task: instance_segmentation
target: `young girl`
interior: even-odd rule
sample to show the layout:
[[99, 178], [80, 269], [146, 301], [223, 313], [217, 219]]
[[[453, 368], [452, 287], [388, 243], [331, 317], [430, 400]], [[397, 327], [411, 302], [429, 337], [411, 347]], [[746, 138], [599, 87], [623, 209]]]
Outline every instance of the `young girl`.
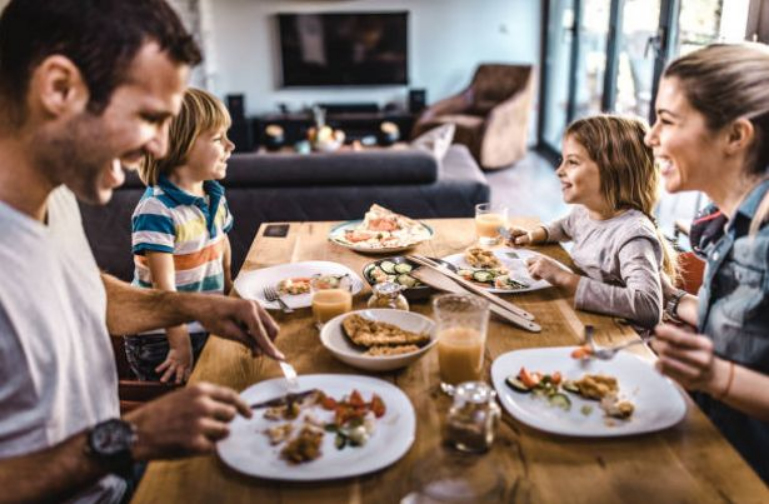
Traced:
[[[174, 291], [220, 294], [231, 289], [230, 245], [227, 235], [234, 222], [226, 204], [223, 187], [215, 181], [225, 178], [228, 157], [235, 146], [225, 135], [230, 125], [229, 114], [219, 100], [207, 92], [191, 88], [186, 92], [179, 115], [172, 120], [169, 132], [169, 153], [160, 160], [148, 156], [138, 173], [148, 187], [133, 213], [133, 249], [135, 266], [134, 285]], [[145, 334], [125, 337], [128, 362], [139, 379], [183, 382], [188, 378], [194, 361], [199, 355], [208, 336], [198, 323], [167, 328], [165, 333]]]
[[515, 245], [554, 242], [573, 241], [571, 256], [585, 277], [564, 270], [554, 261], [543, 257], [530, 261], [529, 270], [534, 279], [542, 278], [575, 296], [575, 308], [622, 317], [643, 328], [652, 328], [661, 321], [663, 298], [662, 289], [663, 275], [675, 278], [674, 253], [656, 226], [651, 214], [658, 197], [658, 175], [651, 150], [643, 143], [647, 128], [639, 121], [618, 116], [602, 115], [578, 120], [570, 125], [563, 140], [563, 160], [556, 173], [561, 181], [564, 200], [577, 206], [567, 217], [531, 230], [511, 229]]

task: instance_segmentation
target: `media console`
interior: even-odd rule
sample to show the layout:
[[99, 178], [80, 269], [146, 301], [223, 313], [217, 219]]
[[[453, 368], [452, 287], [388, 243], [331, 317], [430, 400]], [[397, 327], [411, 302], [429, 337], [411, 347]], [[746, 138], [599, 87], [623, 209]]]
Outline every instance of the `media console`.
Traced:
[[[378, 134], [380, 125], [384, 122], [391, 122], [397, 125], [400, 131], [401, 139], [408, 140], [417, 115], [407, 112], [351, 112], [335, 113], [328, 111], [326, 117], [326, 124], [334, 128], [344, 130], [347, 144], [365, 137]], [[269, 125], [276, 125], [283, 128], [286, 145], [291, 145], [306, 138], [308, 129], [316, 125], [311, 111], [306, 113], [270, 114], [257, 116], [252, 118], [253, 131], [255, 147], [264, 146], [265, 128]]]

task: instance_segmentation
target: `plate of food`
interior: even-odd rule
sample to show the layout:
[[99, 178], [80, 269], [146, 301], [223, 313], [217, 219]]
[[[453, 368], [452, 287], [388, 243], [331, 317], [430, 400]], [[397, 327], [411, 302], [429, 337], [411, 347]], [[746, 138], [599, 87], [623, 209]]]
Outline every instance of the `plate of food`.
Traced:
[[329, 240], [337, 244], [359, 252], [375, 254], [401, 252], [433, 238], [434, 231], [431, 227], [424, 223], [393, 212], [387, 209], [375, 204], [366, 212], [364, 219], [345, 222], [334, 227], [329, 234]]
[[372, 377], [353, 375], [320, 374], [298, 376], [301, 393], [287, 396], [284, 377], [256, 383], [240, 394], [250, 406], [268, 402], [264, 407], [254, 409], [252, 419], [237, 416], [230, 424], [230, 435], [217, 444], [217, 452], [226, 465], [244, 474], [269, 479], [289, 481], [314, 481], [353, 477], [385, 468], [398, 460], [409, 450], [415, 438], [416, 419], [413, 407], [407, 396], [392, 384]]
[[351, 269], [341, 264], [327, 261], [306, 261], [304, 262], [284, 264], [241, 273], [234, 282], [234, 287], [242, 298], [255, 300], [268, 309], [279, 309], [280, 307], [276, 301], [266, 301], [263, 289], [270, 287], [280, 294], [282, 300], [293, 309], [311, 307], [310, 279], [315, 276], [328, 276], [331, 282], [335, 278], [340, 279], [345, 276], [351, 278], [353, 295], [357, 294], [365, 285], [358, 275]]
[[[519, 249], [505, 248], [492, 250], [479, 247], [472, 247], [463, 253], [451, 255], [441, 259], [455, 268], [456, 273], [466, 279], [486, 288], [492, 293], [524, 293], [550, 287], [550, 283], [544, 280], [534, 280], [529, 273], [526, 263], [528, 259], [542, 256], [541, 254], [525, 249]], [[567, 266], [561, 265], [565, 269], [571, 271]]]
[[370, 371], [388, 371], [404, 367], [416, 361], [437, 343], [433, 321], [422, 315], [406, 311], [389, 309], [370, 309], [357, 311], [338, 316], [325, 324], [320, 335], [322, 344], [338, 359], [354, 367]]
[[620, 352], [612, 360], [586, 359], [575, 359], [571, 355], [575, 347], [559, 347], [518, 350], [501, 355], [492, 363], [491, 378], [503, 406], [513, 417], [534, 428], [555, 434], [579, 437], [615, 437], [641, 434], [666, 429], [680, 422], [685, 416], [687, 407], [679, 388], [657, 372], [651, 364], [630, 353]]

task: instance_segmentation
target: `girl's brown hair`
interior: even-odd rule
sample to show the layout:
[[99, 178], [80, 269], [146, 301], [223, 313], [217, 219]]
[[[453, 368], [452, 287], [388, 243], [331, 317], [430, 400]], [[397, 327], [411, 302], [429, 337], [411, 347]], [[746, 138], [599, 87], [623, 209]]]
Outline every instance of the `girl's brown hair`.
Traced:
[[173, 118], [169, 127], [169, 145], [168, 152], [165, 157], [158, 159], [148, 154], [139, 169], [139, 176], [146, 185], [153, 186], [157, 184], [160, 175], [168, 175], [176, 168], [185, 164], [188, 156], [196, 140], [202, 133], [222, 128], [228, 129], [231, 124], [230, 115], [220, 100], [207, 91], [195, 88], [189, 88], [185, 94], [179, 114]]
[[[742, 43], [738, 44], [713, 44], [674, 60], [666, 69], [662, 77], [679, 79], [684, 93], [691, 105], [705, 117], [707, 126], [714, 132], [741, 118], [750, 120], [754, 127], [755, 139], [750, 148], [746, 169], [748, 174], [766, 177], [769, 166], [769, 91], [766, 86], [769, 81], [769, 46], [757, 43]], [[764, 200], [751, 225], [751, 233], [756, 232], [760, 226], [769, 216], [769, 201]]]
[[577, 120], [568, 127], [565, 135], [579, 143], [587, 152], [589, 157], [598, 166], [600, 178], [600, 188], [603, 198], [612, 209], [617, 210], [635, 209], [647, 216], [654, 224], [663, 252], [662, 271], [674, 282], [676, 278], [676, 254], [669, 242], [661, 233], [653, 216], [654, 209], [659, 199], [659, 173], [655, 166], [652, 150], [643, 142], [648, 128], [643, 122], [632, 118], [613, 115], [599, 115]]

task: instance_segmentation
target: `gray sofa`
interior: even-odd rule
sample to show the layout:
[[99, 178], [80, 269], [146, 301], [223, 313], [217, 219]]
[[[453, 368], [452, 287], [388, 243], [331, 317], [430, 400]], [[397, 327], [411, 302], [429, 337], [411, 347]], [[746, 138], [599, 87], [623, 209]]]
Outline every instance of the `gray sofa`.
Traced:
[[[223, 182], [235, 223], [230, 236], [233, 252], [233, 272], [237, 273], [262, 222], [346, 220], [361, 218], [371, 204], [377, 203], [394, 211], [417, 218], [470, 217], [474, 215], [474, 204], [489, 201], [490, 191], [483, 175], [467, 149], [460, 145], [452, 145], [441, 164], [428, 152], [413, 149], [368, 151], [304, 155], [279, 153], [237, 154], [230, 159], [227, 177]], [[129, 173], [125, 184], [117, 190], [109, 204], [102, 208], [81, 205], [84, 225], [97, 261], [101, 268], [126, 280], [131, 279], [133, 272], [131, 249], [131, 216], [134, 208], [145, 189], [135, 174]]]

